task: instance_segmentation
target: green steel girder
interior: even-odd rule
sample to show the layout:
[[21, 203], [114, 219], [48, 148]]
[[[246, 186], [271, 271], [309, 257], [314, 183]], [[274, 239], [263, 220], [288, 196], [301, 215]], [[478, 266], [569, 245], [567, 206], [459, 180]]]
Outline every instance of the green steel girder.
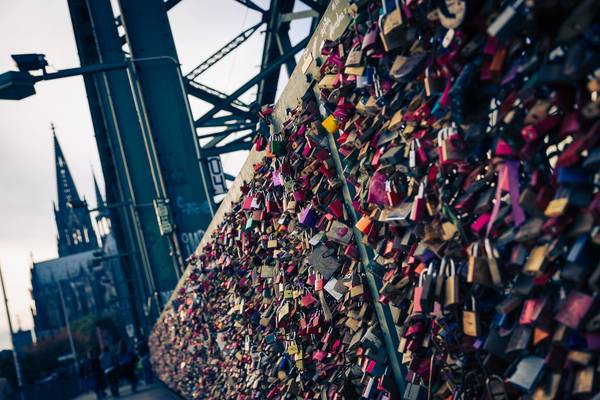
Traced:
[[[254, 118], [248, 118], [240, 117], [234, 114], [229, 114], [231, 115], [226, 115], [212, 118], [212, 119], [203, 125], [203, 128], [214, 127], [229, 127], [233, 125], [249, 124], [254, 122]], [[197, 136], [201, 138], [201, 135]]]
[[251, 147], [252, 143], [252, 133], [248, 133], [248, 134], [222, 146], [203, 149], [202, 153], [202, 157], [205, 158], [219, 155], [225, 153], [233, 152], [243, 150], [247, 150]]
[[195, 121], [195, 125], [197, 128], [205, 126], [203, 124], [211, 119], [215, 114], [224, 109], [225, 105], [230, 103], [234, 100], [270, 75], [275, 70], [279, 68], [284, 63], [291, 58], [293, 58], [295, 54], [304, 49], [309, 40], [308, 36], [290, 49], [290, 52], [277, 58], [266, 68], [241, 86], [221, 102], [217, 104], [210, 110]]
[[[214, 138], [221, 138], [220, 140], [224, 139], [230, 134], [246, 130], [255, 128], [256, 124], [236, 124], [238, 125], [227, 126], [227, 128], [221, 131], [202, 134], [197, 135], [198, 139]], [[208, 144], [202, 145], [202, 148], [212, 147]]]
[[249, 106], [236, 99], [230, 102], [225, 102], [227, 95], [212, 89], [193, 81], [187, 80], [185, 83], [185, 88], [187, 93], [201, 100], [208, 102], [216, 106], [220, 106], [222, 110], [227, 111], [238, 117], [256, 120], [257, 118], [256, 114], [249, 112]]
[[[231, 94], [224, 96], [220, 93], [214, 96], [198, 91], [194, 92], [187, 90], [190, 94], [209, 102], [213, 107], [194, 122], [195, 128], [221, 127], [225, 130], [213, 133], [199, 135], [198, 139], [213, 137], [211, 141], [202, 145], [202, 149], [211, 149], [211, 155], [215, 151], [228, 152], [250, 147], [250, 141], [234, 139], [235, 145], [215, 146], [231, 134], [253, 128], [240, 121], [245, 115], [254, 125], [257, 120], [254, 116], [259, 105], [273, 102], [276, 96], [281, 67], [284, 66], [289, 77], [296, 67], [295, 56], [298, 52], [304, 49], [310, 36], [316, 27], [316, 23], [327, 7], [328, 0], [312, 0], [302, 1], [310, 9], [301, 11], [294, 11], [295, 0], [270, 0], [269, 9], [264, 10], [251, 0], [234, 0], [251, 9], [262, 13], [262, 18], [260, 22], [241, 33], [191, 71], [186, 77], [193, 79], [237, 48], [262, 24], [266, 24], [263, 52], [260, 72]], [[303, 18], [313, 18], [308, 37], [293, 47], [289, 35], [291, 21]], [[249, 115], [239, 110], [239, 97], [255, 86], [257, 86], [257, 93], [256, 102], [248, 106]], [[232, 115], [221, 116], [219, 113], [225, 111]], [[194, 80], [188, 86], [195, 85]]]
[[260, 22], [245, 30], [214, 53], [196, 67], [186, 75], [186, 78], [193, 81], [194, 80], [203, 73], [241, 45], [254, 33], [255, 33], [263, 22], [261, 20]]

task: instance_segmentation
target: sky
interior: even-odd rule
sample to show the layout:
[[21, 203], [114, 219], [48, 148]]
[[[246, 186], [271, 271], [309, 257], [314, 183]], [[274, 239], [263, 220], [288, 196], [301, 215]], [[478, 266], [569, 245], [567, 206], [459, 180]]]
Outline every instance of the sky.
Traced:
[[[32, 260], [41, 261], [57, 257], [56, 230], [51, 203], [56, 200], [56, 183], [50, 122], [55, 123], [58, 138], [80, 195], [86, 198], [92, 207], [95, 201], [92, 171], [96, 173], [102, 191], [104, 185], [83, 83], [81, 77], [75, 77], [36, 84], [37, 95], [18, 101], [0, 101], [0, 261], [7, 289], [13, 324], [16, 330], [18, 319], [23, 329], [32, 329], [30, 271]], [[45, 53], [51, 69], [60, 69], [78, 66], [79, 62], [66, 0], [0, 0], [0, 72], [16, 69], [10, 55], [24, 53]], [[184, 0], [169, 11], [169, 18], [184, 75], [243, 30], [259, 22], [260, 14], [231, 0], [220, 0], [217, 7], [211, 0]], [[245, 43], [199, 78], [201, 82], [229, 94], [259, 71], [264, 26]], [[225, 171], [235, 175], [245, 160], [245, 152], [227, 155], [222, 159]], [[308, 33], [309, 20], [301, 20], [292, 22], [291, 38], [293, 46]], [[0, 349], [10, 347], [6, 314], [2, 303], [0, 307]], [[198, 117], [210, 107], [205, 103], [190, 97], [190, 102], [194, 116]], [[248, 101], [257, 93], [255, 88], [246, 93], [244, 100]], [[281, 92], [286, 76], [283, 68], [278, 92]], [[254, 1], [265, 9], [269, 1]]]

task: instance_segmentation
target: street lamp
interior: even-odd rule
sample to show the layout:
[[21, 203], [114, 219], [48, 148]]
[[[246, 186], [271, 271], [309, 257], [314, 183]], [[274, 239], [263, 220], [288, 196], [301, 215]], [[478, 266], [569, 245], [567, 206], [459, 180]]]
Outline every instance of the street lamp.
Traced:
[[[0, 75], [0, 99], [11, 100], [20, 100], [36, 93], [35, 88], [35, 84], [40, 81], [57, 79], [82, 75], [112, 71], [125, 69], [131, 72], [131, 60], [125, 60], [121, 62], [101, 64], [88, 65], [77, 68], [66, 69], [50, 73], [46, 71], [47, 62], [44, 54], [20, 54], [22, 55], [11, 55], [19, 71], [10, 71]], [[155, 283], [152, 274], [152, 268], [146, 263], [147, 255], [141, 259], [143, 269], [147, 278], [147, 283], [151, 293], [156, 292]], [[141, 229], [137, 223], [133, 223], [134, 228], [138, 233], [137, 237], [143, 237]], [[158, 296], [155, 296], [157, 309], [159, 313], [161, 305]], [[145, 251], [145, 246], [138, 242], [141, 254]], [[43, 72], [39, 75], [32, 75], [29, 71], [39, 71]], [[130, 80], [132, 91], [137, 94], [133, 82]], [[134, 221], [137, 221], [137, 217], [133, 217]]]
[[[17, 65], [18, 71], [10, 71], [0, 75], [0, 99], [13, 100], [20, 100], [35, 94], [35, 84], [41, 81], [120, 70], [127, 70], [130, 85], [136, 106], [141, 130], [146, 142], [151, 144], [148, 150], [149, 161], [153, 166], [153, 170], [159, 171], [158, 155], [153, 147], [153, 141], [147, 121], [144, 115], [142, 97], [135, 71], [135, 63], [142, 62], [153, 62], [166, 61], [175, 65], [180, 83], [183, 89], [183, 79], [178, 60], [168, 56], [161, 56], [141, 58], [130, 58], [119, 62], [100, 64], [87, 65], [76, 68], [65, 69], [50, 73], [46, 71], [47, 62], [44, 54], [22, 54], [11, 56]], [[153, 270], [149, 264], [149, 260], [145, 244], [138, 238], [138, 245], [142, 255], [141, 260], [147, 280], [149, 291], [154, 298], [158, 314], [162, 307], [156, 286]], [[164, 233], [173, 249], [171, 255], [173, 261], [176, 277], [180, 277], [183, 262], [176, 232]], [[207, 182], [206, 173], [201, 165], [201, 173], [205, 194], [210, 206], [211, 215], [215, 215]], [[161, 183], [156, 188], [157, 199], [167, 201], [166, 189]], [[137, 217], [133, 217], [133, 225], [139, 238], [144, 238]], [[193, 128], [193, 122], [189, 105], [186, 98], [186, 103], [189, 123]], [[30, 71], [41, 71], [42, 74], [34, 75]], [[134, 208], [141, 205], [130, 205]]]
[[[36, 93], [34, 85], [38, 82], [45, 80], [51, 80], [81, 75], [103, 72], [107, 72], [120, 69], [127, 69], [130, 63], [126, 61], [114, 63], [88, 65], [77, 68], [71, 68], [51, 73], [47, 73], [45, 68], [48, 64], [43, 54], [23, 54], [21, 55], [11, 55], [20, 71], [9, 71], [0, 75], [0, 99], [13, 100], [20, 100]], [[36, 71], [42, 69], [42, 75], [32, 75], [29, 71]]]
[[34, 85], [37, 80], [27, 71], [43, 70], [45, 74], [45, 68], [48, 64], [43, 54], [23, 54], [19, 55], [13, 55], [12, 57], [20, 71], [10, 71], [0, 75], [0, 98], [14, 100], [20, 100], [31, 95], [35, 94], [35, 90]]
[[10, 71], [0, 75], [0, 98], [10, 100], [20, 100], [35, 94], [35, 90], [34, 86], [35, 80], [28, 72], [14, 71]]
[[[54, 73], [47, 73], [45, 68], [48, 64], [44, 54], [24, 54], [11, 56], [17, 65], [18, 71], [10, 71], [0, 75], [0, 99], [13, 100], [20, 100], [36, 93], [34, 87], [35, 83], [44, 80], [50, 80], [68, 77], [122, 69], [129, 69], [133, 79], [137, 79], [134, 67], [134, 62], [165, 61], [175, 64], [179, 82], [185, 94], [184, 82], [179, 63], [175, 58], [168, 56], [158, 56], [139, 58], [131, 58], [122, 62], [90, 65], [58, 71]], [[211, 216], [215, 215], [215, 210], [207, 182], [207, 173], [202, 166], [200, 170], [204, 188]], [[194, 130], [190, 106], [187, 97], [185, 97], [188, 118], [188, 122]], [[136, 82], [132, 82], [132, 88], [136, 97], [140, 97], [139, 89]], [[36, 71], [42, 70], [42, 75], [31, 75], [28, 71]]]

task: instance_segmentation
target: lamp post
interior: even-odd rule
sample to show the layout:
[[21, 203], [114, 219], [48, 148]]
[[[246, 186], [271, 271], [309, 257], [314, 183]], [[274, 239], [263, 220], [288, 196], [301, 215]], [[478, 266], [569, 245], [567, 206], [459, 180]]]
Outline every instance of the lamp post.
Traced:
[[[135, 105], [141, 133], [146, 145], [146, 151], [153, 175], [153, 181], [156, 199], [168, 204], [168, 195], [162, 179], [157, 152], [144, 108], [144, 104], [135, 69], [136, 63], [147, 62], [167, 62], [175, 64], [180, 83], [183, 87], [183, 80], [178, 61], [171, 57], [167, 56], [140, 58], [132, 58], [117, 62], [111, 63], [87, 65], [77, 68], [66, 69], [50, 73], [46, 71], [47, 62], [43, 54], [24, 54], [12, 56], [17, 65], [19, 71], [10, 71], [0, 75], [0, 99], [19, 100], [35, 94], [35, 84], [44, 80], [51, 80], [81, 75], [86, 75], [119, 70], [126, 70]], [[140, 259], [143, 273], [147, 286], [147, 291], [154, 300], [158, 315], [162, 307], [162, 302], [157, 289], [157, 279], [152, 267], [148, 249], [146, 245], [137, 210], [138, 204], [130, 204], [128, 213], [132, 214], [130, 222], [133, 228], [135, 245], [139, 250]], [[167, 238], [170, 249], [169, 256], [172, 261], [176, 278], [180, 277], [183, 265], [179, 241], [175, 229], [160, 234]], [[215, 216], [211, 195], [208, 185], [208, 174], [200, 160], [200, 154], [199, 143], [196, 142], [196, 152], [200, 167], [203, 188], [210, 207], [211, 216]], [[193, 127], [190, 106], [185, 98], [189, 124]], [[29, 71], [41, 71], [40, 75], [32, 75]]]
[[[51, 73], [46, 72], [47, 63], [43, 54], [12, 55], [19, 71], [10, 71], [0, 75], [0, 99], [11, 100], [20, 100], [35, 94], [35, 84], [41, 81], [120, 70], [129, 70], [131, 61], [125, 60], [113, 63], [87, 65], [77, 68], [66, 69]], [[160, 308], [158, 301], [158, 296], [154, 294], [156, 291], [149, 261], [148, 250], [144, 242], [144, 236], [139, 223], [135, 205], [128, 202], [122, 206], [127, 215], [125, 224], [130, 227], [133, 234], [133, 242], [125, 244], [129, 252], [136, 253], [141, 266], [138, 270], [141, 275], [140, 280], [145, 283], [146, 292], [150, 294], [156, 302], [156, 307]], [[151, 322], [146, 319], [142, 326], [149, 326]], [[134, 93], [133, 80], [129, 79], [131, 89]], [[37, 75], [32, 75], [29, 71], [42, 71]], [[135, 301], [131, 303], [134, 311], [137, 305]], [[140, 324], [136, 323], [138, 332], [140, 331]], [[139, 295], [144, 297], [143, 289]], [[138, 108], [138, 119], [141, 119]]]
[[[35, 94], [34, 84], [43, 80], [51, 80], [75, 76], [123, 69], [127, 69], [131, 75], [131, 85], [136, 101], [140, 102], [141, 96], [134, 66], [136, 62], [167, 61], [175, 65], [180, 85], [184, 89], [184, 82], [179, 62], [171, 56], [161, 56], [137, 58], [131, 58], [122, 62], [90, 65], [62, 70], [52, 73], [47, 73], [45, 68], [48, 64], [43, 54], [23, 54], [11, 56], [17, 64], [19, 71], [9, 71], [0, 75], [0, 99], [15, 100], [20, 100]], [[204, 169], [200, 168], [205, 193], [207, 197], [210, 212], [213, 217], [215, 212]], [[191, 110], [187, 97], [185, 97], [186, 108], [189, 124], [194, 127]], [[43, 70], [42, 75], [31, 75], [28, 71]], [[198, 143], [196, 149], [198, 160], [200, 157]]]
[[23, 382], [22, 373], [16, 346], [15, 345], [14, 336], [11, 318], [8, 306], [8, 301], [6, 293], [2, 271], [0, 266], [0, 282], [3, 294], [10, 334], [12, 347], [13, 347], [13, 361], [16, 373], [18, 388], [20, 395], [21, 400], [24, 400]]
[[[40, 81], [57, 79], [81, 75], [124, 69], [128, 68], [130, 62], [126, 61], [115, 63], [91, 65], [75, 68], [66, 69], [51, 73], [47, 73], [45, 67], [47, 63], [44, 56], [40, 54], [29, 54], [25, 55], [16, 55], [12, 56], [20, 70], [18, 71], [9, 71], [0, 75], [0, 99], [13, 100], [20, 100], [35, 94], [35, 89], [34, 85]], [[32, 75], [28, 71], [41, 70], [44, 72], [40, 75]], [[27, 57], [28, 61], [26, 64], [20, 60]], [[39, 59], [36, 65], [34, 59]]]

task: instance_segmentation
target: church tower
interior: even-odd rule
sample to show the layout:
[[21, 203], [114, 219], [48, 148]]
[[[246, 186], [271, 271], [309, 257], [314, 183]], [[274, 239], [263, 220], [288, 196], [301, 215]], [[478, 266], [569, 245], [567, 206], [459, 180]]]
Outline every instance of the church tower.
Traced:
[[86, 201], [79, 198], [75, 185], [56, 135], [53, 123], [51, 126], [53, 132], [57, 186], [57, 203], [54, 204], [54, 211], [58, 234], [57, 240], [59, 257], [65, 256], [98, 248], [98, 244], [95, 232], [93, 228]]

